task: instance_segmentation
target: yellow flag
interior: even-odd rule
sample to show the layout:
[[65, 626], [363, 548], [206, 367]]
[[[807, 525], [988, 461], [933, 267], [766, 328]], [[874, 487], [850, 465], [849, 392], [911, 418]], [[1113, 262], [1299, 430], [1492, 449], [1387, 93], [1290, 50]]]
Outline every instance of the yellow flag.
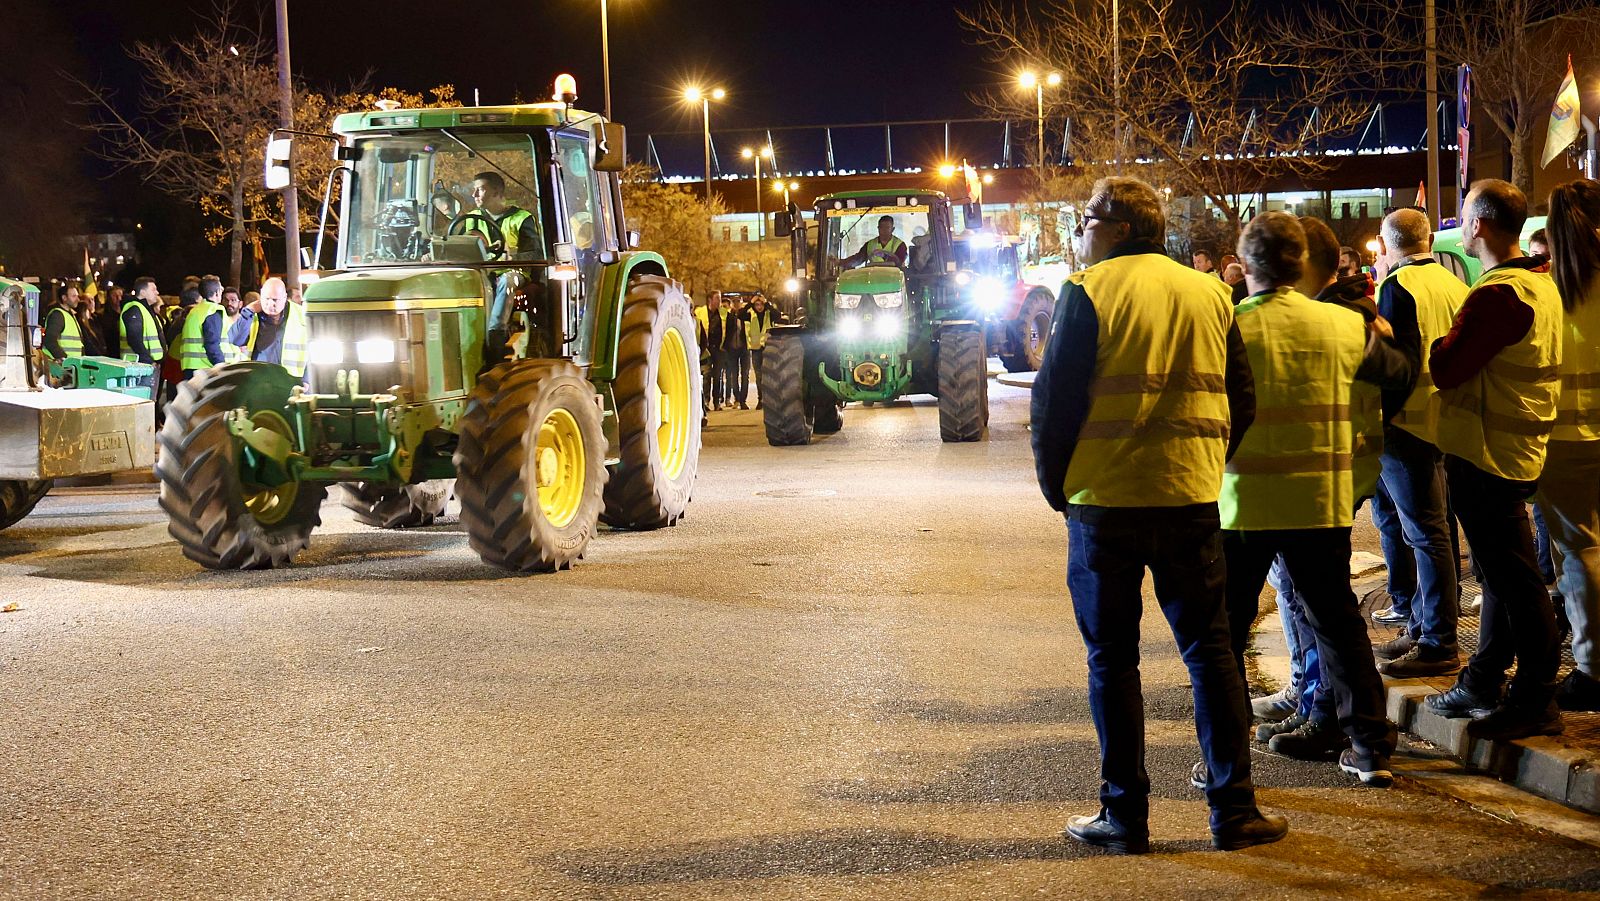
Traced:
[[1562, 82], [1552, 109], [1542, 161], [1541, 168], [1547, 167], [1551, 161], [1575, 141], [1579, 133], [1580, 100], [1569, 55], [1567, 72]]
[[98, 292], [95, 275], [92, 266], [87, 245], [85, 245], [84, 252], [82, 283], [79, 294], [84, 297], [95, 297]]

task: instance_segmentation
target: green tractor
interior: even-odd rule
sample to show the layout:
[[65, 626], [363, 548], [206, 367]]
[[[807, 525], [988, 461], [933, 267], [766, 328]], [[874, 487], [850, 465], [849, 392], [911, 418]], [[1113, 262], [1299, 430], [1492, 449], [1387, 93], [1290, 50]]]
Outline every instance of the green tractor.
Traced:
[[[635, 249], [637, 235], [626, 230], [618, 178], [624, 147], [622, 127], [572, 108], [576, 87], [563, 75], [554, 102], [481, 108], [385, 109], [339, 116], [330, 138], [343, 176], [337, 269], [305, 290], [307, 368], [303, 381], [278, 365], [243, 361], [207, 370], [182, 386], [160, 434], [161, 504], [185, 556], [211, 569], [255, 569], [287, 564], [308, 542], [328, 488], [338, 485], [358, 521], [383, 528], [426, 525], [441, 513], [453, 485], [470, 544], [487, 563], [521, 573], [566, 569], [583, 556], [599, 522], [638, 531], [673, 525], [683, 516], [697, 477], [701, 424], [699, 355], [691, 307], [659, 254]], [[283, 185], [286, 154], [281, 144], [268, 150], [269, 185]]]
[[[809, 240], [796, 206], [777, 216], [776, 233], [789, 237], [804, 312], [803, 325], [775, 327], [769, 338], [762, 373], [764, 425], [770, 445], [806, 445], [814, 434], [832, 434], [842, 427], [841, 407], [848, 402], [881, 403], [907, 395], [926, 394], [938, 397], [941, 439], [947, 442], [978, 441], [986, 434], [988, 415], [988, 355], [995, 351], [1012, 371], [1037, 368], [1055, 306], [1049, 290], [1020, 282], [1015, 248], [982, 228], [976, 205], [959, 205], [938, 191], [862, 191], [824, 195], [815, 202], [816, 241]], [[893, 232], [887, 253], [879, 242], [882, 229]]]

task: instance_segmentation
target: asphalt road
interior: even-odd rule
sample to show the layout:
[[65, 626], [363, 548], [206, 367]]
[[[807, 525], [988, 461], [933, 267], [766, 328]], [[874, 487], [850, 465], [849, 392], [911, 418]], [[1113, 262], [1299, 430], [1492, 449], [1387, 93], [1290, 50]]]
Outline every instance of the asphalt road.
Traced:
[[65, 490], [0, 538], [0, 618], [0, 677], [8, 707], [0, 732], [0, 894], [9, 897], [677, 898], [682, 897], [1457, 897], [1542, 892], [1555, 897], [1600, 889], [1600, 850], [1495, 818], [1406, 780], [1387, 792], [1354, 787], [1331, 766], [1255, 757], [1262, 805], [1289, 816], [1293, 832], [1280, 844], [1228, 855], [1210, 850], [1203, 801], [1185, 780], [1195, 754], [1186, 676], [1158, 611], [1148, 610], [1143, 674], [1148, 703], [1155, 853], [1142, 859], [1105, 856], [1060, 837], [1066, 816], [1095, 809], [1096, 747], [1085, 695], [1084, 654], [1063, 588], [1065, 530], [1033, 487], [1023, 389], [995, 386], [991, 440], [942, 446], [932, 401], [847, 411], [844, 432], [806, 448], [766, 447], [756, 412], [713, 414], [690, 518], [657, 534], [603, 533], [573, 573], [514, 578], [479, 563], [455, 524], [390, 534], [358, 525], [332, 502], [310, 550], [289, 570], [244, 574], [204, 573], [177, 553], [148, 488]]

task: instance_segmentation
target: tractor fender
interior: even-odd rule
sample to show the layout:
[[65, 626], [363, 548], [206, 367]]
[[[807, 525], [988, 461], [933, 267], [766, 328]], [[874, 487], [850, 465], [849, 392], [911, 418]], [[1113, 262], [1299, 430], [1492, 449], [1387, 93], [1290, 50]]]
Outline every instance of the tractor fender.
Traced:
[[610, 382], [616, 376], [616, 354], [621, 329], [623, 306], [630, 281], [637, 275], [654, 275], [668, 277], [669, 273], [665, 260], [655, 251], [636, 250], [617, 253], [614, 261], [602, 265], [597, 288], [589, 299], [589, 310], [595, 330], [591, 351], [590, 380], [597, 382]]

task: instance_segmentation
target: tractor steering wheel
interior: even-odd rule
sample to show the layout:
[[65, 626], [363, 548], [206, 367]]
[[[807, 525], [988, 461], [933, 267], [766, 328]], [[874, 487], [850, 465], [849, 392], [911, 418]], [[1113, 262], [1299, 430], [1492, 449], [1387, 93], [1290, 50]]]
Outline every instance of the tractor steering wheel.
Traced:
[[473, 222], [481, 222], [485, 225], [488, 236], [487, 259], [499, 259], [504, 255], [505, 243], [503, 231], [490, 215], [481, 209], [474, 209], [461, 214], [452, 220], [447, 230], [447, 236], [466, 235]]

